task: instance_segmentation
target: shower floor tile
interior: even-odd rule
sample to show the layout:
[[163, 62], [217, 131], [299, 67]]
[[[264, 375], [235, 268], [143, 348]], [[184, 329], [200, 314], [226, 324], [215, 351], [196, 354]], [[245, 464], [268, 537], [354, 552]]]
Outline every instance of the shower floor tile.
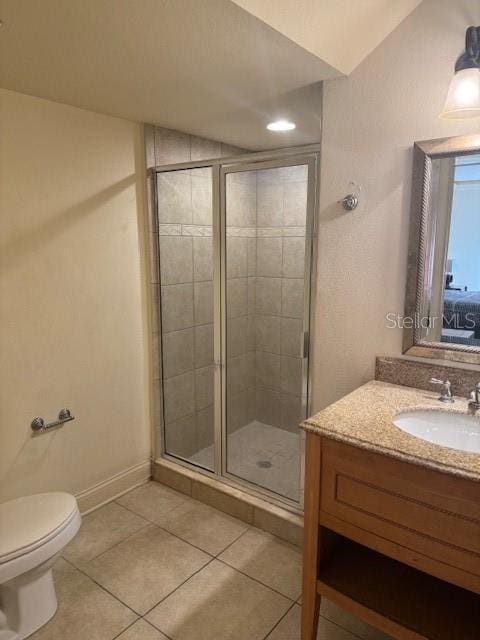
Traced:
[[[293, 500], [298, 501], [300, 497], [301, 452], [301, 432], [293, 433], [255, 420], [229, 435], [227, 443], [227, 471], [231, 474]], [[191, 461], [202, 466], [212, 465], [214, 452], [212, 445], [191, 456]]]

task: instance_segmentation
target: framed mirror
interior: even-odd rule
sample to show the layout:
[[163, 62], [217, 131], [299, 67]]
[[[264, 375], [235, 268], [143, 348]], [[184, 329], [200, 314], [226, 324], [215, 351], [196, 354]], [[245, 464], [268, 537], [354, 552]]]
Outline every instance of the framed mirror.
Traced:
[[403, 320], [404, 340], [404, 352], [410, 355], [480, 364], [480, 134], [460, 137], [418, 142], [414, 143], [414, 159], [405, 316]]

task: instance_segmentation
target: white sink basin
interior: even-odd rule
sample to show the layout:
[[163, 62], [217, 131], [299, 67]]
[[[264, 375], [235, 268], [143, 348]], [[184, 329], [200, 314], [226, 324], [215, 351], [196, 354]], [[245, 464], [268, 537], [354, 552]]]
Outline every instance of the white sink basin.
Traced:
[[480, 453], [480, 417], [438, 410], [438, 411], [413, 410], [401, 412], [395, 416], [393, 423], [402, 430], [417, 437], [433, 443], [459, 450], [476, 453]]

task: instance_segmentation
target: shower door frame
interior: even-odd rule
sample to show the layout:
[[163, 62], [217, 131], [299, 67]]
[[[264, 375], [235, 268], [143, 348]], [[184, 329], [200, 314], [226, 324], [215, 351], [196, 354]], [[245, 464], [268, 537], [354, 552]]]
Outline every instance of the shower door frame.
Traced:
[[[212, 221], [214, 317], [214, 470], [210, 470], [184, 458], [166, 452], [165, 423], [163, 409], [163, 375], [160, 376], [160, 432], [161, 437], [157, 439], [155, 455], [208, 476], [219, 479], [231, 486], [241, 486], [252, 494], [277, 504], [298, 510], [303, 508], [303, 497], [296, 501], [228, 472], [227, 467], [226, 370], [226, 219], [226, 174], [237, 172], [279, 168], [287, 166], [304, 165], [308, 167], [305, 242], [303, 333], [304, 338], [302, 372], [302, 411], [308, 417], [311, 407], [311, 377], [310, 373], [311, 343], [311, 333], [316, 285], [317, 243], [317, 217], [319, 198], [320, 166], [320, 143], [265, 152], [247, 153], [234, 157], [218, 158], [156, 166], [149, 169], [150, 177], [154, 179], [151, 188], [151, 204], [155, 220], [158, 225], [157, 174], [167, 172], [210, 167], [212, 183]], [[159, 365], [162, 372], [162, 332], [160, 319], [160, 352], [156, 355], [160, 360]], [[157, 247], [159, 259], [157, 264], [159, 289], [161, 284], [160, 267], [161, 257]], [[301, 434], [299, 455], [303, 469], [303, 447]], [[161, 296], [159, 291], [158, 302], [161, 316]], [[301, 487], [302, 480], [300, 476], [299, 481]]]

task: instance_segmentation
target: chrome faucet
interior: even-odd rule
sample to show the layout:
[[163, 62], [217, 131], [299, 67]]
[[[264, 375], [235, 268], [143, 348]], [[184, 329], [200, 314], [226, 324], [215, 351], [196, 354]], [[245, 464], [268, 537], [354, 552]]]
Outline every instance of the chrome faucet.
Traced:
[[445, 381], [434, 378], [431, 378], [430, 383], [437, 385], [441, 385], [442, 389], [441, 390], [441, 394], [438, 399], [442, 402], [449, 403], [453, 403], [454, 401], [452, 394], [451, 386], [451, 382], [448, 380]]
[[480, 383], [478, 383], [475, 388], [475, 390], [471, 392], [470, 397], [468, 404], [469, 408], [476, 412], [476, 411], [480, 410]]

